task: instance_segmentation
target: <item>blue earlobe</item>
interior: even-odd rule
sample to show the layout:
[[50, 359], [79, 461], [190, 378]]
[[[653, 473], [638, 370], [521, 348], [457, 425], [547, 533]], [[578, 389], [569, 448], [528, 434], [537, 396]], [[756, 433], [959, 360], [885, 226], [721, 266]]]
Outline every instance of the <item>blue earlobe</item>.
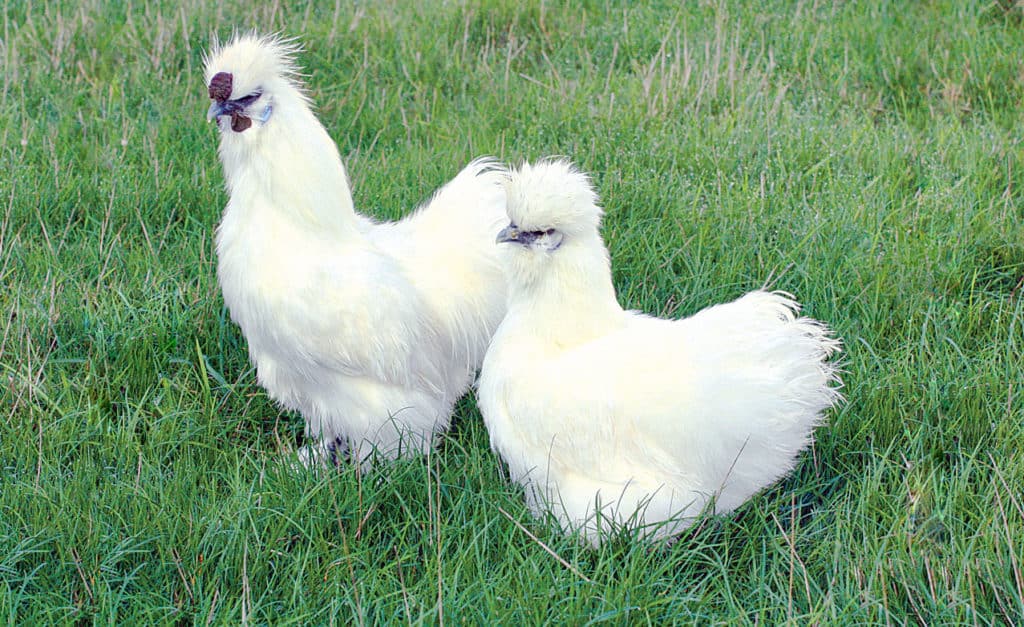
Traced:
[[266, 123], [270, 117], [272, 113], [272, 106], [268, 104], [263, 111], [259, 119], [261, 123]]
[[560, 231], [550, 229], [549, 231], [542, 234], [535, 239], [532, 245], [537, 248], [550, 252], [558, 249], [562, 243], [563, 235]]

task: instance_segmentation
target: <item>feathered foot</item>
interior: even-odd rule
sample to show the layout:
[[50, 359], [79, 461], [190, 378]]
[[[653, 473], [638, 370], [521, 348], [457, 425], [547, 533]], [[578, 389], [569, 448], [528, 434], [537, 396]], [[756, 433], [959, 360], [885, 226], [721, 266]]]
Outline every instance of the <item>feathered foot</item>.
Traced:
[[318, 440], [313, 443], [305, 445], [296, 452], [300, 463], [303, 468], [332, 468], [337, 469], [350, 462], [350, 450], [347, 440], [340, 436], [330, 441]]

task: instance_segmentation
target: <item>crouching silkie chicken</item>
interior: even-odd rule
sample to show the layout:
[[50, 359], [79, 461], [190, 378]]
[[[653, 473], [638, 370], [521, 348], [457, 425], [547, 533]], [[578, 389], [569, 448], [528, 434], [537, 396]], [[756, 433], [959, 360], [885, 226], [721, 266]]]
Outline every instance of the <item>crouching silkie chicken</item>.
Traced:
[[513, 170], [508, 183], [508, 225], [496, 237], [504, 252], [510, 284], [509, 311], [495, 335], [481, 370], [478, 399], [493, 447], [507, 463], [511, 478], [523, 486], [528, 505], [537, 516], [552, 512], [566, 531], [579, 531], [596, 545], [610, 529], [628, 527], [649, 538], [669, 538], [685, 528], [712, 502], [715, 512], [729, 512], [791, 470], [825, 412], [840, 399], [835, 364], [827, 359], [840, 348], [823, 324], [797, 315], [798, 305], [786, 295], [756, 290], [730, 303], [715, 305], [682, 320], [665, 320], [622, 309], [615, 296], [608, 254], [598, 230], [602, 214], [589, 179], [564, 161], [549, 161]]

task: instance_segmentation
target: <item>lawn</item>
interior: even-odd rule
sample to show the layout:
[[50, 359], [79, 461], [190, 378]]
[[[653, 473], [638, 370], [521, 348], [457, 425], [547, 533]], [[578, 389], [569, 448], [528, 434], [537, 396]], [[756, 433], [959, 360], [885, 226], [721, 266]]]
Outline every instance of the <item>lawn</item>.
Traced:
[[[561, 2], [515, 1], [323, 3], [163, 2], [14, 2], [3, 4], [0, 64], [0, 623], [490, 623], [1013, 623], [1024, 619], [1024, 9], [1008, 0], [904, 2]], [[846, 404], [832, 414], [793, 474], [728, 517], [704, 517], [672, 546], [651, 547], [622, 535], [595, 551], [529, 514], [517, 489], [506, 482], [471, 395], [460, 403], [454, 429], [433, 455], [392, 464], [369, 474], [298, 471], [285, 461], [301, 440], [302, 419], [277, 408], [256, 383], [244, 339], [225, 311], [216, 281], [213, 234], [226, 199], [202, 73], [202, 55], [214, 35], [251, 27], [300, 37], [309, 92], [348, 165], [358, 209], [383, 219], [403, 216], [475, 156], [489, 154], [514, 162], [558, 153], [592, 174], [607, 212], [604, 229], [621, 301], [628, 307], [677, 318], [767, 284], [792, 293], [842, 338]]]

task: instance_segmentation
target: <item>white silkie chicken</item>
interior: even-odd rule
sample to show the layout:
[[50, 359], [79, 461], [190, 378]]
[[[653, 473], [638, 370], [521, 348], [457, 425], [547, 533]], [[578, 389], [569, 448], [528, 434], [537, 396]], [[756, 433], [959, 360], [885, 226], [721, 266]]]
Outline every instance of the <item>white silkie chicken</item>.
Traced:
[[715, 512], [728, 512], [790, 471], [827, 409], [839, 400], [835, 367], [825, 360], [840, 347], [821, 323], [797, 316], [798, 305], [784, 294], [754, 291], [731, 303], [714, 306], [682, 320], [662, 320], [622, 309], [615, 298], [608, 254], [598, 230], [602, 213], [588, 178], [563, 160], [523, 166], [511, 173], [507, 186], [509, 226], [499, 233], [510, 284], [509, 309], [485, 356], [478, 387], [479, 404], [494, 448], [507, 463], [511, 478], [524, 486], [528, 504], [536, 516], [550, 510], [566, 530], [581, 530], [594, 545], [609, 528], [638, 528], [643, 537], [664, 538], [682, 531], [713, 500]]
[[355, 212], [346, 173], [334, 142], [317, 119], [296, 76], [295, 46], [275, 38], [241, 35], [225, 46], [215, 46], [206, 60], [205, 80], [211, 100], [208, 117], [216, 120], [221, 134], [219, 151], [230, 197], [216, 235], [219, 281], [231, 316], [244, 332], [260, 383], [275, 400], [305, 416], [307, 435], [319, 443], [300, 452], [304, 462], [345, 454], [364, 465], [374, 450], [385, 459], [427, 449], [435, 435], [448, 427], [454, 403], [469, 387], [491, 337], [506, 309], [506, 286], [492, 238], [505, 221], [504, 171], [488, 160], [472, 162], [413, 215], [397, 223], [378, 223]]

